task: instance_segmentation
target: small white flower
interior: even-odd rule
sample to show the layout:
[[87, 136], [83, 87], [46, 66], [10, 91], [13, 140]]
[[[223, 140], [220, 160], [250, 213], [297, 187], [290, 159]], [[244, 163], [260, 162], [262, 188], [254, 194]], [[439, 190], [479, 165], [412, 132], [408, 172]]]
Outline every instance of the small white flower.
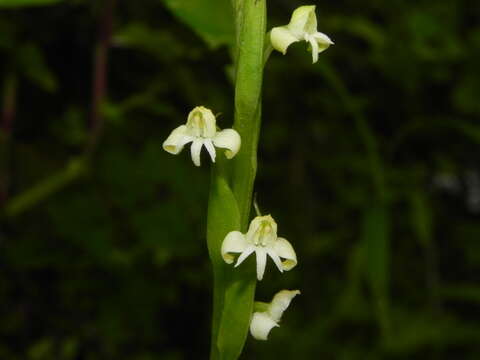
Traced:
[[328, 36], [323, 33], [317, 31], [317, 20], [315, 12], [315, 5], [311, 5], [307, 6], [302, 6], [296, 9], [293, 13], [289, 24], [284, 26], [273, 28], [270, 35], [273, 48], [281, 52], [285, 55], [288, 47], [293, 43], [304, 40], [310, 44], [313, 63], [317, 62], [319, 53], [327, 49], [333, 42]]
[[283, 313], [288, 307], [293, 298], [301, 292], [298, 290], [282, 290], [275, 295], [270, 303], [255, 302], [254, 307], [258, 310], [254, 312], [251, 321], [250, 328], [250, 332], [253, 337], [258, 340], [267, 340], [269, 333], [273, 327], [279, 327], [279, 322]]
[[[238, 231], [233, 231], [227, 234], [222, 244], [221, 253], [225, 262], [229, 264], [233, 263], [234, 259], [233, 253], [241, 253], [237, 260], [235, 267], [239, 266], [248, 256], [254, 252], [256, 253], [257, 269], [257, 276], [258, 280], [262, 280], [266, 266], [267, 254], [270, 256], [280, 271], [280, 272], [287, 271], [296, 266], [297, 262], [296, 254], [291, 244], [285, 239], [277, 236], [277, 225], [271, 215], [265, 216], [258, 216], [251, 221], [248, 231], [245, 235]], [[285, 259], [282, 262], [281, 258]]]
[[211, 110], [201, 106], [194, 108], [188, 115], [187, 123], [178, 127], [172, 131], [168, 138], [164, 141], [163, 146], [164, 150], [175, 155], [181, 152], [185, 145], [192, 142], [191, 149], [192, 160], [196, 166], [201, 166], [200, 153], [203, 145], [207, 149], [212, 161], [215, 162], [216, 154], [215, 147], [226, 149], [225, 156], [229, 159], [233, 158], [239, 150], [241, 145], [241, 138], [237, 131], [230, 129], [226, 129], [218, 131], [216, 127], [216, 119]]

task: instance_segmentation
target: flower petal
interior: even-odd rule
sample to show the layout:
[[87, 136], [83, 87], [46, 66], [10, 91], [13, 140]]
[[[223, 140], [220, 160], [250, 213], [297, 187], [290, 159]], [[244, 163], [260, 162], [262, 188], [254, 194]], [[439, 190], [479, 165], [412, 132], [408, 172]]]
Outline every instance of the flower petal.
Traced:
[[326, 34], [319, 32], [318, 32], [313, 35], [313, 36], [316, 40], [318, 45], [318, 53], [320, 53], [324, 51], [330, 47], [330, 45], [333, 45], [334, 43]]
[[300, 290], [282, 290], [275, 295], [270, 304], [268, 311], [268, 313], [273, 321], [279, 322], [282, 316], [283, 312], [287, 309], [290, 304], [292, 300], [296, 295], [300, 294]]
[[253, 242], [255, 241], [255, 237], [262, 226], [262, 224], [268, 223], [270, 226], [272, 231], [268, 234], [269, 240], [271, 239], [275, 240], [277, 236], [277, 225], [274, 219], [269, 215], [264, 216], [256, 216], [250, 223], [249, 228], [246, 235], [248, 241]]
[[248, 244], [245, 239], [245, 237], [241, 232], [237, 231], [230, 231], [227, 235], [223, 241], [221, 249], [221, 254], [224, 261], [228, 264], [234, 263], [234, 256], [230, 253], [243, 253]]
[[296, 254], [292, 246], [286, 239], [279, 237], [275, 242], [273, 246], [273, 251], [280, 257], [287, 260], [282, 261], [282, 265], [284, 270], [286, 271], [290, 270], [297, 265], [297, 259]]
[[168, 152], [175, 155], [181, 152], [185, 144], [189, 143], [189, 142], [193, 141], [193, 137], [190, 136], [187, 128], [185, 125], [181, 125], [173, 130], [166, 140], [164, 141], [163, 145], [163, 149]]
[[212, 140], [208, 139], [205, 139], [203, 142], [203, 143], [209, 154], [213, 163], [215, 162], [216, 154], [216, 152], [214, 147], [212, 143]]
[[243, 252], [239, 256], [235, 265], [235, 267], [239, 266], [246, 258], [256, 250], [255, 246], [249, 245], [251, 246], [247, 246]]
[[200, 166], [201, 165], [200, 158], [201, 149], [203, 145], [203, 140], [196, 138], [198, 139], [194, 139], [193, 142], [191, 146], [191, 154], [192, 160], [196, 166]]
[[284, 270], [283, 265], [281, 260], [274, 250], [272, 249], [268, 249], [267, 247], [267, 253], [272, 259], [279, 270], [279, 271], [283, 273]]
[[236, 130], [232, 129], [224, 129], [224, 130], [217, 132], [214, 138], [213, 137], [213, 142], [216, 147], [228, 149], [225, 152], [225, 156], [229, 159], [233, 158], [238, 152], [241, 146], [241, 140], [240, 136]]
[[278, 51], [285, 55], [289, 46], [293, 43], [301, 40], [295, 36], [285, 25], [281, 27], [276, 27], [271, 30], [270, 37], [271, 43], [273, 48]]
[[194, 135], [203, 137], [210, 138], [214, 136], [216, 132], [216, 119], [211, 110], [203, 106], [196, 106], [189, 114], [187, 120], [187, 126]]
[[312, 58], [312, 63], [316, 63], [318, 60], [319, 47], [317, 41], [314, 37], [310, 36], [308, 39], [308, 43], [309, 42], [311, 46]]
[[294, 10], [292, 14], [291, 19], [287, 27], [295, 36], [300, 37], [305, 33], [311, 34], [316, 32], [317, 27], [317, 23], [315, 11], [316, 5], [307, 5], [305, 6], [301, 6]]
[[269, 315], [263, 312], [255, 312], [252, 317], [250, 328], [250, 332], [253, 337], [258, 340], [267, 340], [269, 332], [275, 327], [280, 327], [277, 323], [271, 319]]
[[263, 278], [266, 266], [267, 254], [265, 250], [261, 247], [257, 247], [255, 250], [256, 254], [257, 270], [257, 278], [260, 282]]

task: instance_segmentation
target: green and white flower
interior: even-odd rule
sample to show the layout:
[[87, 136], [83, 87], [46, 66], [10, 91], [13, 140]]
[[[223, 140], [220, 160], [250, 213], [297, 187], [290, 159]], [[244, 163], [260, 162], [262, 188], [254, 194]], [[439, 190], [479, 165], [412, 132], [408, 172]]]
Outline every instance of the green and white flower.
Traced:
[[243, 234], [238, 231], [231, 231], [225, 238], [222, 244], [221, 254], [225, 262], [229, 264], [233, 263], [234, 259], [233, 253], [240, 253], [236, 263], [235, 267], [239, 266], [248, 256], [254, 252], [256, 253], [257, 271], [257, 276], [258, 280], [262, 280], [265, 271], [267, 256], [268, 254], [281, 272], [290, 270], [297, 265], [297, 259], [296, 254], [291, 244], [285, 239], [277, 236], [277, 225], [271, 215], [265, 216], [258, 216], [252, 220], [247, 233]]
[[253, 337], [258, 340], [267, 340], [269, 332], [275, 327], [279, 327], [279, 321], [280, 321], [284, 311], [288, 308], [292, 300], [296, 295], [300, 294], [300, 290], [282, 290], [275, 295], [272, 300], [271, 303], [255, 302], [254, 307], [254, 312], [252, 316], [250, 327], [250, 332]]
[[318, 54], [327, 49], [333, 42], [328, 36], [323, 33], [317, 31], [317, 20], [315, 12], [315, 5], [310, 5], [308, 6], [302, 6], [296, 9], [293, 13], [289, 24], [284, 26], [272, 28], [270, 36], [272, 47], [285, 55], [288, 47], [294, 42], [305, 41], [309, 43], [312, 54], [312, 60], [315, 64], [318, 60]]
[[187, 123], [178, 127], [172, 131], [168, 138], [164, 141], [163, 146], [164, 150], [175, 155], [180, 153], [185, 145], [192, 142], [191, 149], [191, 156], [193, 161], [196, 166], [201, 166], [200, 155], [202, 147], [205, 146], [211, 158], [212, 162], [215, 162], [216, 154], [215, 147], [225, 149], [225, 156], [229, 159], [233, 158], [239, 150], [241, 145], [241, 138], [237, 131], [230, 129], [218, 130], [216, 126], [216, 119], [211, 110], [202, 106], [197, 106], [188, 115]]

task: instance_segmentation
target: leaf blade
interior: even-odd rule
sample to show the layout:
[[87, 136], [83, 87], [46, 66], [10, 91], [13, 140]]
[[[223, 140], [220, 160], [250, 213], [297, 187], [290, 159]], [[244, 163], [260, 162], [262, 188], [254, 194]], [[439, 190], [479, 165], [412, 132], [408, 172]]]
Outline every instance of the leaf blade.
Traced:
[[214, 49], [222, 45], [229, 45], [233, 44], [235, 35], [233, 11], [231, 4], [225, 0], [164, 0], [165, 5], [180, 21], [189, 26], [208, 44], [210, 48]]

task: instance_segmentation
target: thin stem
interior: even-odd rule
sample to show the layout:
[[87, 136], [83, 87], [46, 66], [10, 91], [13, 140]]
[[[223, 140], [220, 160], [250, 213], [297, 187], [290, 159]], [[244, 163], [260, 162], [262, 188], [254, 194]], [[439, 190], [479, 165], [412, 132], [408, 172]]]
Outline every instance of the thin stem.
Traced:
[[102, 106], [106, 97], [107, 87], [108, 53], [111, 43], [113, 20], [113, 16], [116, 0], [105, 0], [104, 8], [99, 27], [98, 38], [94, 58], [94, 68], [92, 94], [92, 105], [90, 123], [90, 130], [91, 128], [90, 138], [85, 151], [87, 156], [91, 156], [96, 149], [104, 127], [104, 119], [102, 115]]
[[320, 68], [325, 78], [337, 92], [346, 109], [352, 116], [366, 151], [370, 167], [373, 185], [377, 193], [378, 199], [382, 202], [386, 200], [386, 185], [385, 176], [376, 138], [373, 133], [368, 124], [368, 121], [353, 100], [351, 95], [348, 90], [343, 81], [332, 66], [325, 60], [321, 63]]
[[257, 216], [263, 216], [261, 215], [262, 213], [258, 205], [257, 198], [257, 193], [255, 193], [254, 196], [253, 203], [256, 215]]

